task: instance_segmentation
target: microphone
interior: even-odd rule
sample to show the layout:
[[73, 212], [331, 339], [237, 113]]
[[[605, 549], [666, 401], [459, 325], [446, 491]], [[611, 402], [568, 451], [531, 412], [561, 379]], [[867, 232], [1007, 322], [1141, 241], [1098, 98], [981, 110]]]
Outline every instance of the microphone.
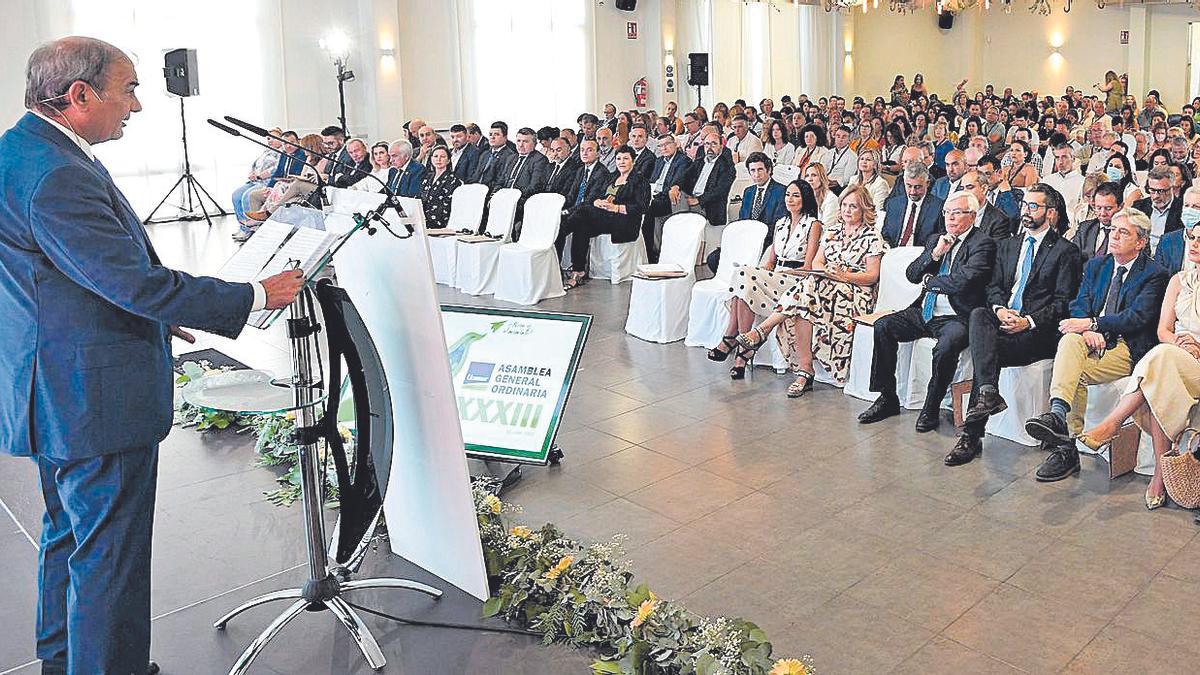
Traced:
[[320, 171], [316, 165], [308, 161], [307, 158], [303, 159], [291, 153], [276, 149], [267, 144], [247, 136], [235, 129], [213, 119], [209, 118], [206, 121], [211, 125], [229, 134], [246, 140], [272, 151], [276, 151], [296, 161], [298, 161], [313, 169], [316, 176], [317, 187], [316, 190], [321, 200], [322, 204], [327, 205], [327, 201], [325, 193], [325, 183], [321, 177]]
[[[259, 136], [271, 138], [296, 148], [300, 146], [279, 136], [272, 134], [267, 130], [261, 127], [225, 114], [224, 119], [231, 123]], [[361, 171], [357, 166], [343, 161], [335, 156], [314, 151], [313, 153], [326, 160], [355, 172]], [[392, 198], [397, 196], [386, 183], [371, 172], [363, 172], [381, 185], [385, 194]]]

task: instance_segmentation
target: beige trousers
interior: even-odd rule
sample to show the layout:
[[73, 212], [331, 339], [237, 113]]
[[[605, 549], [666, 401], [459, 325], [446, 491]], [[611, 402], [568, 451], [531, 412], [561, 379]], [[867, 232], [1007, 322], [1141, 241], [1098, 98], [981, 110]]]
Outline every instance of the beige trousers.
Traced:
[[1116, 345], [1099, 356], [1089, 354], [1089, 349], [1081, 334], [1067, 334], [1060, 339], [1055, 357], [1050, 388], [1050, 397], [1066, 401], [1071, 408], [1066, 420], [1069, 433], [1074, 436], [1081, 432], [1087, 405], [1087, 386], [1111, 382], [1130, 375], [1133, 367], [1128, 347], [1124, 340], [1119, 340]]

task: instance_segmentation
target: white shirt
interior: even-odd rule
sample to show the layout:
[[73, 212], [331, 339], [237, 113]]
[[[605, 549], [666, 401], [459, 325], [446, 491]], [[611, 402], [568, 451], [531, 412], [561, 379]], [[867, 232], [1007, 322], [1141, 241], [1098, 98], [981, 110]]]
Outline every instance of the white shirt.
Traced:
[[[34, 114], [48, 123], [53, 127], [57, 129], [78, 146], [90, 160], [95, 161], [95, 156], [88, 141], [72, 131], [67, 127], [59, 123], [36, 110], [29, 110]], [[253, 312], [265, 309], [267, 302], [266, 290], [260, 282], [252, 282], [253, 298], [251, 310]]]
[[843, 186], [849, 185], [850, 179], [857, 172], [857, 154], [848, 147], [840, 150], [835, 148], [826, 153], [821, 161], [825, 165], [830, 182]]
[[1160, 210], [1153, 206], [1153, 201], [1151, 204], [1151, 213], [1149, 214], [1151, 221], [1150, 243], [1151, 247], [1151, 253], [1155, 252], [1159, 241], [1165, 232], [1169, 214], [1174, 198], [1170, 201], [1164, 209]]
[[[1018, 259], [1014, 277], [1013, 288], [1009, 298], [1008, 307], [1011, 308], [1016, 299], [1017, 287], [1020, 282], [1020, 272], [1025, 263], [1027, 255], [1032, 255], [1035, 257], [1046, 236], [1049, 231], [1048, 227], [1038, 234], [1029, 234], [1028, 231], [1022, 230], [1019, 235], [1021, 243], [1021, 253]], [[1028, 251], [1027, 239], [1031, 236], [1035, 239], [1034, 247], [1032, 251]], [[1028, 278], [1025, 285], [1028, 286]], [[1031, 329], [1033, 326], [1031, 319]]]
[[[933, 316], [946, 316], [955, 314], [953, 309], [946, 294], [936, 293], [933, 311]], [[951, 249], [946, 254], [950, 261], [948, 265], [948, 269], [952, 270], [954, 260], [961, 247], [962, 241], [970, 234], [971, 230], [969, 230], [957, 238]]]
[[456, 169], [458, 163], [464, 151], [465, 147], [457, 149], [451, 151], [451, 170]]
[[678, 151], [676, 151], [676, 155], [673, 155], [669, 158], [663, 158], [664, 162], [663, 168], [657, 179], [651, 185], [651, 192], [653, 197], [659, 194], [663, 191], [664, 184], [672, 163], [679, 160], [677, 159]]
[[1093, 153], [1087, 165], [1086, 173], [1100, 172], [1103, 173], [1107, 164], [1113, 153], [1112, 149], [1106, 150], [1097, 148]]
[[1042, 182], [1055, 188], [1064, 197], [1069, 215], [1073, 215], [1077, 205], [1082, 197], [1082, 192], [1084, 177], [1080, 172], [1071, 170], [1065, 174], [1057, 172], [1052, 173], [1044, 177]]
[[764, 150], [761, 141], [751, 133], [747, 133], [745, 137], [739, 140], [734, 135], [731, 145], [731, 151], [734, 153], [736, 162], [743, 162], [748, 158], [749, 154]]
[[[898, 246], [902, 246], [923, 245], [925, 243], [915, 241], [917, 234], [917, 224], [916, 220], [919, 214], [923, 199], [915, 202], [909, 199], [901, 220], [899, 233]], [[904, 242], [903, 238], [910, 216], [913, 220], [913, 229], [909, 236], [909, 240]]]
[[715, 165], [716, 158], [710, 161], [706, 157], [704, 161], [704, 165], [696, 181], [692, 196], [698, 197], [703, 194], [710, 175]]

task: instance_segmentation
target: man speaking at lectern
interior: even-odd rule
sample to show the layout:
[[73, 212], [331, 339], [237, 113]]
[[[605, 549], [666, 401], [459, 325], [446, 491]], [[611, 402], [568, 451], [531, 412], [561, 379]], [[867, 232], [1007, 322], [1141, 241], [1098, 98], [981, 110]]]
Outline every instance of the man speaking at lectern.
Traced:
[[125, 121], [140, 109], [134, 65], [123, 52], [99, 40], [71, 36], [40, 46], [27, 64], [26, 113], [0, 139], [0, 317], [0, 378], [11, 390], [0, 403], [0, 452], [36, 459], [46, 509], [40, 543], [37, 651], [44, 673], [135, 675], [159, 670], [149, 662], [151, 537], [155, 502], [158, 447], [173, 423], [171, 336], [194, 342], [183, 326], [236, 338], [252, 309], [285, 307], [303, 283], [299, 271], [287, 272], [254, 284], [234, 284], [164, 268], [140, 221], [91, 149], [95, 144], [121, 138]]

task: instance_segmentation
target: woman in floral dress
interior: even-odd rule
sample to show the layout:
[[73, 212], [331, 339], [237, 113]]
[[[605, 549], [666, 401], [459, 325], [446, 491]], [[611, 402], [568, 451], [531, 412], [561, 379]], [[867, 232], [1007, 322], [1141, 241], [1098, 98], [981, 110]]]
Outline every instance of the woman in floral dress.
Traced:
[[868, 191], [859, 184], [846, 189], [840, 197], [838, 222], [825, 228], [820, 249], [812, 267], [823, 274], [803, 275], [793, 287], [782, 295], [774, 313], [755, 328], [738, 336], [741, 356], [750, 359], [774, 326], [782, 326], [778, 338], [797, 379], [788, 389], [787, 395], [793, 399], [812, 389], [814, 358], [841, 386], [847, 377], [852, 345], [853, 317], [868, 313], [873, 309], [882, 255], [888, 246], [875, 228], [876, 207]]

